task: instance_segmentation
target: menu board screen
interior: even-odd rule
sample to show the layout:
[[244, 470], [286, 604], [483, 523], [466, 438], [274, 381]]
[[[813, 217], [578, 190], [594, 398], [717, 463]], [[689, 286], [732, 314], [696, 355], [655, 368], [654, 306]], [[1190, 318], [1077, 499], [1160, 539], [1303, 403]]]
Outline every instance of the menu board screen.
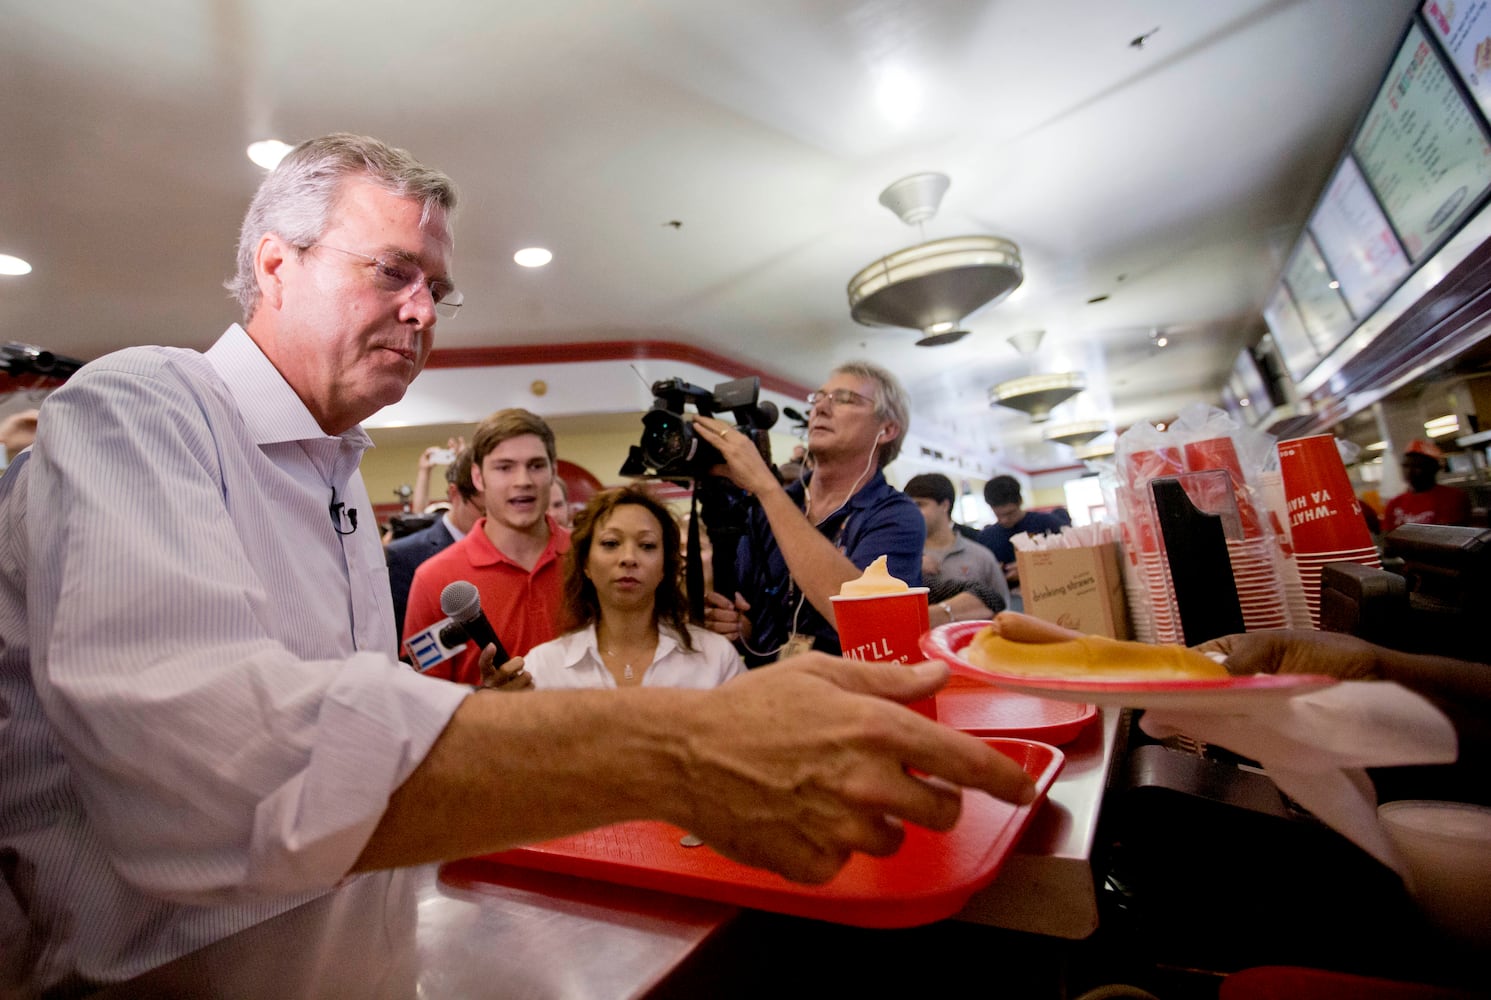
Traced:
[[1264, 309], [1264, 319], [1270, 330], [1281, 361], [1292, 379], [1297, 382], [1302, 381], [1321, 359], [1321, 355], [1316, 349], [1305, 328], [1287, 287], [1281, 283]]
[[1246, 398], [1251, 406], [1256, 407], [1258, 411], [1266, 411], [1272, 407], [1267, 385], [1254, 357], [1248, 350], [1243, 350], [1235, 360], [1229, 383], [1239, 397], [1239, 401]]
[[1412, 261], [1419, 261], [1441, 236], [1453, 231], [1456, 224], [1491, 186], [1491, 149], [1471, 107], [1464, 100], [1426, 35], [1415, 23], [1411, 28], [1351, 148]]
[[1317, 352], [1323, 357], [1352, 331], [1354, 323], [1338, 285], [1331, 275], [1325, 261], [1313, 239], [1307, 231], [1302, 238], [1285, 271], [1285, 279], [1300, 315]]
[[1423, 5], [1424, 16], [1446, 51], [1460, 76], [1483, 111], [1491, 118], [1491, 3], [1486, 0], [1431, 0]]
[[1383, 301], [1409, 271], [1411, 265], [1391, 227], [1371, 192], [1354, 160], [1348, 154], [1327, 188], [1309, 226], [1354, 316], [1362, 320]]

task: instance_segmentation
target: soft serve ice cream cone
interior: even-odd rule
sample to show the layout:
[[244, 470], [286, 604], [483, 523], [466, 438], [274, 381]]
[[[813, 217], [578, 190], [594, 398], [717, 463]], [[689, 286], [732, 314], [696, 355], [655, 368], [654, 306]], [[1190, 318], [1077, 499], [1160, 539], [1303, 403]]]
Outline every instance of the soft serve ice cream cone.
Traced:
[[[844, 582], [839, 595], [832, 598], [843, 657], [868, 661], [911, 663], [923, 660], [919, 647], [920, 636], [929, 630], [927, 587], [912, 587], [888, 573], [886, 556], [881, 556], [869, 565], [858, 579]], [[935, 698], [926, 698], [909, 706], [932, 718], [937, 718]]]
[[880, 556], [867, 566], [859, 578], [847, 581], [841, 585], [839, 597], [862, 597], [907, 592], [911, 589], [907, 583], [889, 574], [888, 567], [888, 557]]

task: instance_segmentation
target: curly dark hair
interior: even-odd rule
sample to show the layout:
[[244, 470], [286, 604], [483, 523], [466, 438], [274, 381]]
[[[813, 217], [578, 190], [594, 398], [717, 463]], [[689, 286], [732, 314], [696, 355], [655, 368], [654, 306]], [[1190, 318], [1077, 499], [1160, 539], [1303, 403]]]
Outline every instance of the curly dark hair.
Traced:
[[575, 516], [571, 536], [571, 546], [566, 558], [563, 587], [564, 605], [567, 618], [565, 632], [572, 632], [599, 622], [601, 611], [595, 586], [585, 572], [595, 535], [617, 508], [626, 505], [639, 506], [651, 513], [660, 525], [663, 563], [661, 580], [655, 593], [654, 623], [669, 625], [677, 634], [680, 645], [687, 651], [694, 651], [687, 624], [687, 606], [681, 580], [681, 528], [674, 514], [642, 485], [635, 484], [597, 492]]

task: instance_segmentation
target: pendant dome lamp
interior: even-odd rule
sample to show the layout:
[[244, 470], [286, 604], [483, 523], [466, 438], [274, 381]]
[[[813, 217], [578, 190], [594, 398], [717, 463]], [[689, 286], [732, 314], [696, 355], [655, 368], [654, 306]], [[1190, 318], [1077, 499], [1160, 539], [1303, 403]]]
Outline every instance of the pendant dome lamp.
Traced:
[[1028, 375], [1002, 382], [989, 389], [990, 404], [1019, 410], [1027, 414], [1033, 423], [1043, 423], [1049, 420], [1053, 408], [1086, 388], [1086, 376], [1078, 371]]
[[1105, 420], [1087, 420], [1049, 426], [1042, 433], [1043, 440], [1059, 443], [1075, 448], [1086, 444], [1112, 428]]
[[[937, 346], [953, 343], [969, 333], [960, 327], [963, 319], [980, 308], [1005, 298], [1024, 281], [1019, 246], [1008, 240], [991, 236], [963, 236], [923, 242], [888, 255], [861, 269], [847, 284], [851, 318], [864, 325], [908, 328], [923, 331], [917, 346]], [[919, 226], [935, 215], [951, 180], [944, 174], [928, 172], [911, 175], [893, 183], [881, 193], [879, 201], [909, 225]]]

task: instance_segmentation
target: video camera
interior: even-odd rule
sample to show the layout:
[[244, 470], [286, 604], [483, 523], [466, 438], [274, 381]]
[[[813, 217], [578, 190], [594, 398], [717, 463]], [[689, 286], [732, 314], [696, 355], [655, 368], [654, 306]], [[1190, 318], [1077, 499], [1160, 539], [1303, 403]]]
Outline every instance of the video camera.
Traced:
[[83, 365], [83, 361], [55, 354], [34, 345], [17, 342], [0, 343], [0, 372], [13, 377], [28, 375], [38, 375], [65, 380]]
[[750, 496], [727, 479], [713, 474], [713, 469], [725, 461], [716, 447], [704, 439], [682, 413], [690, 403], [698, 414], [711, 417], [727, 411], [734, 416], [737, 430], [751, 439], [766, 462], [771, 463], [768, 431], [779, 417], [775, 403], [759, 401], [760, 379], [753, 376], [717, 384], [713, 392], [676, 378], [655, 382], [651, 387], [654, 397], [653, 407], [642, 417], [644, 429], [639, 444], [632, 446], [620, 474], [633, 477], [645, 476], [693, 483], [693, 497], [700, 515], [690, 519], [686, 572], [692, 615], [702, 621], [702, 570], [698, 558], [698, 523], [702, 518], [713, 547], [714, 588], [723, 594], [735, 593], [735, 550], [739, 539], [746, 533]]
[[777, 421], [777, 407], [772, 402], [759, 403], [760, 379], [753, 376], [717, 384], [713, 392], [676, 378], [655, 382], [651, 387], [654, 397], [653, 407], [643, 416], [644, 431], [638, 445], [632, 447], [620, 473], [629, 476], [647, 476], [675, 480], [697, 480], [710, 476], [713, 468], [724, 461], [715, 446], [702, 438], [682, 413], [690, 402], [698, 414], [711, 417], [728, 410], [736, 419], [736, 429], [750, 437], [769, 463], [766, 431]]

